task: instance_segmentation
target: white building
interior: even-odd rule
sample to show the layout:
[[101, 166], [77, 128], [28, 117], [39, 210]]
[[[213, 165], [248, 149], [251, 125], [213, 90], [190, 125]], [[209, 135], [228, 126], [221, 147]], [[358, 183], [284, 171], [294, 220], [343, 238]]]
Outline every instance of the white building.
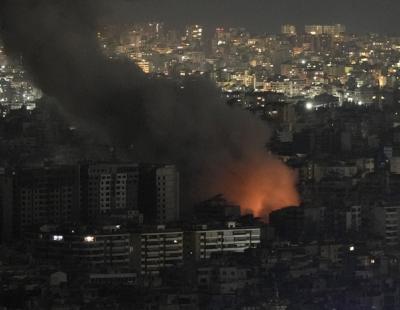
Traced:
[[191, 231], [185, 232], [185, 254], [189, 260], [190, 259], [198, 260], [210, 258], [212, 254], [226, 252], [243, 252], [247, 249], [252, 248], [256, 248], [260, 243], [260, 235], [261, 231], [260, 227], [237, 227], [234, 222], [229, 222], [226, 227], [214, 229], [215, 228], [209, 228], [205, 225]]
[[143, 275], [158, 275], [163, 268], [172, 267], [183, 263], [183, 232], [180, 230], [171, 230], [165, 229], [165, 226], [159, 225], [156, 229], [152, 229], [148, 231], [133, 233], [132, 236], [131, 250], [133, 259], [132, 259], [134, 267]]

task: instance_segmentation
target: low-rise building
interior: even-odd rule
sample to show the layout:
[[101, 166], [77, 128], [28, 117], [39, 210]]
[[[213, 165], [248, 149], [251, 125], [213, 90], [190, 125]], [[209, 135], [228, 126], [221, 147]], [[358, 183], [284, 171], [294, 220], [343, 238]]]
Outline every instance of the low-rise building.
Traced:
[[373, 220], [372, 222], [373, 224], [372, 230], [384, 239], [387, 246], [395, 246], [399, 244], [400, 236], [400, 205], [385, 204], [383, 205], [378, 205], [374, 207], [372, 212]]
[[120, 230], [119, 225], [103, 227], [94, 229], [82, 228], [63, 228], [47, 225], [42, 227], [40, 231], [27, 234], [27, 238], [32, 248], [34, 257], [48, 261], [60, 262], [66, 265], [73, 265], [77, 268], [90, 268], [113, 267], [115, 268], [128, 267], [130, 260], [130, 233]]
[[206, 225], [202, 225], [193, 229], [193, 230], [185, 232], [185, 254], [188, 259], [200, 260], [210, 258], [213, 254], [227, 252], [243, 252], [247, 249], [257, 247], [260, 243], [261, 227], [237, 227], [235, 222], [228, 222], [226, 227], [214, 228], [209, 227]]
[[146, 229], [132, 234], [132, 242], [131, 246], [133, 255], [132, 258], [133, 266], [143, 275], [158, 275], [162, 269], [175, 266], [183, 263], [183, 231], [176, 229], [166, 229], [165, 225], [160, 225], [155, 228]]

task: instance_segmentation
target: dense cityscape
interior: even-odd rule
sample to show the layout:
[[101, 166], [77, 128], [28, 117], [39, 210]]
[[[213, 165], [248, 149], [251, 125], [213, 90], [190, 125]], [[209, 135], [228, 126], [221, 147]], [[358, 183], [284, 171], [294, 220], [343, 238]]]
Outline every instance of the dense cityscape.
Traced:
[[270, 137], [264, 141], [268, 182], [253, 171], [244, 173], [242, 168], [229, 176], [252, 188], [238, 194], [237, 183], [215, 188], [224, 189], [207, 195], [188, 195], [189, 190], [203, 193], [201, 188], [189, 189], [188, 173], [182, 162], [136, 160], [136, 146], [105, 142], [57, 104], [57, 96], [41, 90], [30, 73], [23, 57], [7, 56], [7, 47], [0, 47], [0, 252], [0, 309], [158, 309], [162, 310], [233, 309], [247, 310], [338, 309], [400, 309], [400, 37], [372, 33], [352, 34], [343, 24], [283, 25], [279, 34], [252, 33], [244, 28], [211, 28], [196, 24], [177, 29], [161, 22], [101, 26], [97, 31], [97, 39], [102, 55], [111, 61], [134, 61], [146, 78], [176, 83], [179, 91], [187, 89], [187, 81], [211, 84], [219, 99], [218, 104], [266, 125]]

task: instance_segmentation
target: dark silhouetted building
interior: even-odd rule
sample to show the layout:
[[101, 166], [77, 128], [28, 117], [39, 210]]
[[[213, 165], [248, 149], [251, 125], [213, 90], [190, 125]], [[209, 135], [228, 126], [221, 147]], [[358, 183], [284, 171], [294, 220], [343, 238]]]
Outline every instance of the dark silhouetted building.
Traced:
[[202, 202], [195, 206], [195, 219], [199, 222], [203, 222], [205, 223], [218, 221], [219, 222], [223, 222], [229, 220], [234, 220], [239, 218], [241, 214], [240, 211], [240, 206], [235, 204], [228, 201], [222, 195], [218, 195], [207, 200]]

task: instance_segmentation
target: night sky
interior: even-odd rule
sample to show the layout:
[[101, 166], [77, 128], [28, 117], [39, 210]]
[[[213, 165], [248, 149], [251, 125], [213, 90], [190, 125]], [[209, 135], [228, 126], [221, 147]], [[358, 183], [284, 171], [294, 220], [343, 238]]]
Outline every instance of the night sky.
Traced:
[[400, 8], [400, 1], [396, 0], [281, 0], [277, 1], [263, 0], [126, 0], [117, 7], [114, 5], [112, 9], [119, 20], [141, 20], [146, 21], [150, 19], [161, 20], [173, 25], [184, 25], [188, 23], [199, 23], [212, 27], [217, 25], [228, 26], [244, 26], [252, 31], [272, 33], [277, 32], [281, 23], [293, 23], [301, 26], [305, 24], [320, 23], [346, 23], [350, 32], [377, 32], [393, 34], [400, 33], [400, 22], [399, 18]]

